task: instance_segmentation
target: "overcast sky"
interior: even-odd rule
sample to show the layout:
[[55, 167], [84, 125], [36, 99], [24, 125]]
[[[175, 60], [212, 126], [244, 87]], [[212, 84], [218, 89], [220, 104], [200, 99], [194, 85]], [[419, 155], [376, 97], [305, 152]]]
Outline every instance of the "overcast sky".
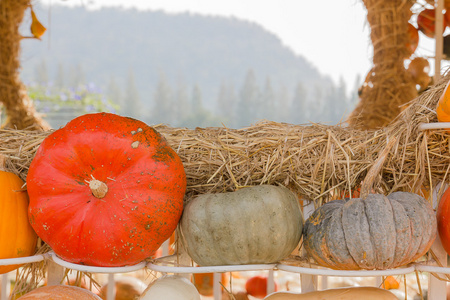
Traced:
[[[366, 20], [366, 10], [361, 0], [323, 0], [319, 1], [301, 0], [39, 0], [45, 3], [83, 5], [89, 8], [99, 7], [105, 5], [112, 6], [135, 7], [140, 9], [163, 10], [170, 13], [190, 12], [211, 15], [232, 16], [257, 23], [278, 36], [286, 46], [290, 47], [295, 53], [303, 56], [315, 66], [322, 74], [329, 75], [337, 83], [341, 76], [345, 81], [349, 89], [353, 87], [358, 74], [363, 78], [371, 67], [371, 60], [372, 48], [369, 35], [370, 30]], [[430, 56], [430, 46], [420, 47], [417, 51]]]

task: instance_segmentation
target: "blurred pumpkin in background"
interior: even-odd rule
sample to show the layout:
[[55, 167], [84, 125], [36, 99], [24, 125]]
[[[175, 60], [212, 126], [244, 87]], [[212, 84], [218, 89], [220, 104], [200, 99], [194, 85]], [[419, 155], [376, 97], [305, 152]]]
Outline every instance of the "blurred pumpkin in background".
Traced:
[[[257, 298], [261, 299], [267, 296], [268, 277], [259, 275], [250, 278], [246, 281], [245, 288], [247, 292], [247, 294]], [[274, 292], [275, 291], [279, 290], [278, 289], [276, 282], [274, 282], [275, 286]]]
[[408, 39], [406, 45], [410, 56], [411, 55], [414, 53], [418, 46], [419, 42], [419, 35], [418, 30], [415, 26], [410, 23], [408, 23]]
[[[143, 293], [147, 286], [144, 282], [137, 278], [129, 276], [116, 276], [114, 281], [115, 281], [116, 294], [114, 300], [126, 300], [133, 299], [137, 298]], [[99, 295], [102, 299], [107, 299], [108, 283], [101, 288]]]
[[[419, 13], [417, 17], [417, 20], [418, 28], [422, 33], [428, 37], [433, 38], [434, 38], [435, 34], [435, 9], [425, 9]], [[447, 22], [446, 18], [444, 18], [443, 23], [443, 30], [444, 32], [446, 25], [447, 27]]]
[[416, 84], [420, 86], [420, 90], [423, 90], [429, 86], [431, 82], [431, 78], [429, 74], [430, 70], [430, 66], [428, 60], [422, 57], [414, 57], [416, 58], [412, 59], [407, 69], [408, 73], [412, 76], [413, 80]]

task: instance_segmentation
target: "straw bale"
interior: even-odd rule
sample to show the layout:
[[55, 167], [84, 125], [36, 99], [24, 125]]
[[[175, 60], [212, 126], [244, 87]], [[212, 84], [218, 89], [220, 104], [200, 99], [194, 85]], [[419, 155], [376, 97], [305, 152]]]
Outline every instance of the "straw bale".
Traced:
[[407, 72], [404, 66], [404, 60], [409, 56], [407, 48], [408, 30], [408, 21], [411, 15], [411, 6], [416, 2], [411, 0], [363, 0], [367, 10], [367, 19], [371, 29], [370, 35], [373, 47], [373, 67], [367, 75], [365, 83], [361, 89], [360, 101], [347, 120], [354, 127], [365, 129], [377, 129], [386, 126], [400, 113], [404, 104], [417, 97], [417, 91], [414, 80], [411, 74]]
[[[418, 131], [418, 124], [437, 121], [435, 110], [438, 99], [450, 77], [447, 75], [441, 82], [429, 89], [411, 103], [390, 125], [378, 130], [367, 130], [355, 129], [344, 124], [333, 126], [318, 124], [298, 125], [263, 121], [243, 129], [233, 129], [222, 127], [187, 129], [158, 125], [154, 127], [165, 136], [169, 143], [182, 159], [186, 171], [188, 184], [187, 198], [197, 194], [231, 191], [247, 186], [269, 184], [286, 186], [304, 198], [314, 200], [319, 205], [330, 200], [343, 192], [359, 188], [367, 173], [385, 147], [388, 141], [394, 137], [396, 141], [389, 153], [373, 185], [375, 191], [389, 193], [397, 190], [420, 191], [423, 187], [427, 188], [435, 186], [437, 182], [448, 180], [447, 174], [450, 167], [448, 151], [448, 134], [443, 130]], [[2, 129], [0, 133], [0, 154], [5, 156], [6, 169], [15, 173], [25, 180], [29, 165], [42, 140], [52, 131], [45, 132]]]

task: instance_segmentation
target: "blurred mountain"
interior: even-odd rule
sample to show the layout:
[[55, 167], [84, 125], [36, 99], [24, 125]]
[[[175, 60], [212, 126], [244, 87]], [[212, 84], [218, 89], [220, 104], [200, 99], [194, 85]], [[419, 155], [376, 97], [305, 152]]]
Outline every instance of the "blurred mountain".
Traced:
[[[233, 18], [200, 15], [187, 13], [169, 14], [162, 11], [141, 11], [133, 9], [109, 8], [98, 10], [88, 10], [82, 7], [69, 7], [57, 5], [37, 7], [41, 22], [47, 26], [48, 30], [41, 41], [27, 39], [22, 42], [22, 77], [25, 82], [36, 82], [43, 83], [47, 81], [66, 86], [92, 82], [116, 96], [120, 93], [124, 98], [129, 92], [139, 97], [138, 111], [145, 120], [157, 104], [155, 98], [162, 84], [168, 86], [173, 94], [185, 89], [189, 95], [192, 88], [200, 89], [204, 108], [215, 111], [221, 88], [225, 85], [233, 87], [238, 98], [249, 72], [254, 74], [255, 80], [262, 93], [268, 81], [275, 96], [285, 91], [291, 99], [299, 83], [305, 88], [305, 100], [314, 101], [318, 91], [324, 91], [336, 88], [330, 78], [319, 73], [313, 65], [284, 45], [277, 36], [254, 23]], [[27, 30], [26, 21], [23, 30]], [[115, 88], [118, 92], [110, 92]]]

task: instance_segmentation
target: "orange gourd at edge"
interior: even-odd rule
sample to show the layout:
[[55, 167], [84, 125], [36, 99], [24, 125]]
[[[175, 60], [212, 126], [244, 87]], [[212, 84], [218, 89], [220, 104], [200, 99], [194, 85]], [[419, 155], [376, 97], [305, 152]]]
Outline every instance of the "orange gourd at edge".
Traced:
[[[24, 183], [18, 176], [13, 173], [2, 171], [0, 169], [0, 185], [1, 183], [0, 196], [0, 259], [16, 258], [30, 256], [34, 254], [37, 241], [37, 237], [28, 220], [28, 209], [29, 201], [27, 192], [21, 188]], [[6, 265], [0, 267], [0, 275], [17, 269], [21, 265]]]
[[446, 86], [440, 98], [436, 109], [437, 117], [439, 122], [450, 122], [450, 88], [449, 90], [450, 80], [449, 82]]

